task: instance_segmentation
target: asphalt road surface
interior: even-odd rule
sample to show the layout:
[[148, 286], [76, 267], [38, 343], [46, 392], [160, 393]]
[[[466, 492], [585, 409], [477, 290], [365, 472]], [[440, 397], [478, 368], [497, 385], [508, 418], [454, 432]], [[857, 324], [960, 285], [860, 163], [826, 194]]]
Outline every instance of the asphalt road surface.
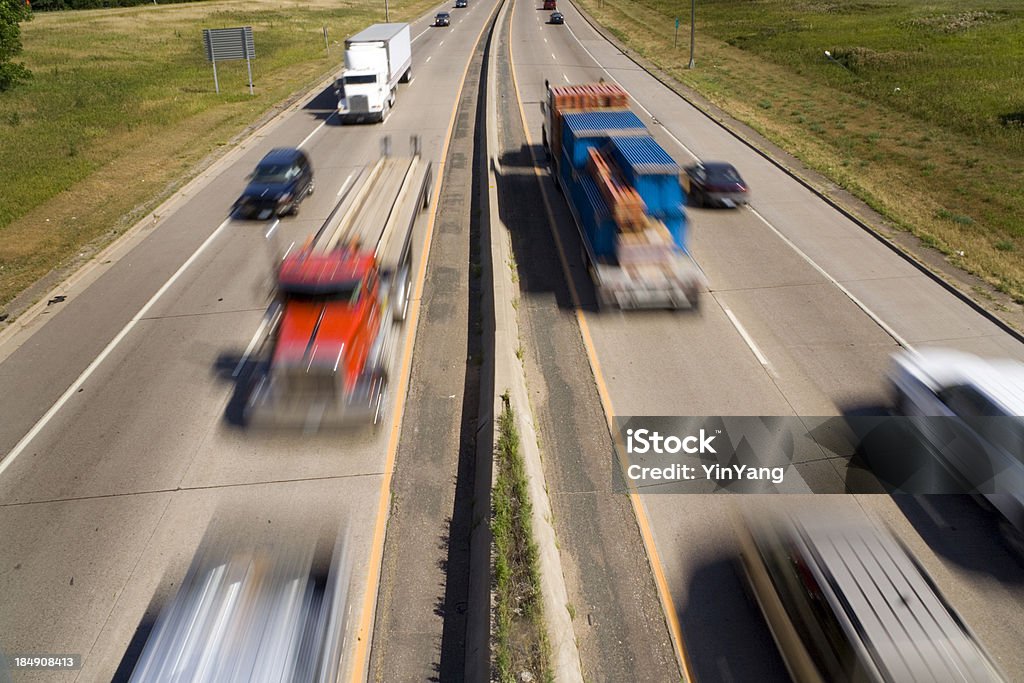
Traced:
[[[67, 300], [51, 307], [20, 334], [6, 337], [0, 350], [0, 452], [6, 456], [0, 467], [0, 645], [6, 653], [74, 653], [84, 657], [81, 672], [21, 674], [19, 680], [106, 680], [127, 674], [156, 613], [178, 585], [210, 520], [244, 514], [257, 541], [262, 526], [297, 517], [314, 524], [345, 523], [352, 532], [355, 583], [352, 587], [345, 667], [350, 676], [364, 670], [376, 583], [383, 524], [378, 515], [394, 447], [390, 417], [381, 428], [316, 434], [239, 430], [225, 419], [234, 388], [231, 375], [267, 307], [273, 259], [292, 242], [302, 243], [320, 225], [353, 175], [378, 157], [380, 136], [390, 134], [395, 153], [403, 153], [410, 135], [421, 135], [424, 156], [438, 169], [464, 70], [492, 2], [479, 0], [446, 30], [429, 27], [433, 12], [413, 24], [414, 81], [399, 86], [396, 106], [384, 125], [338, 126], [331, 85], [313, 94], [263, 128], [220, 163], [160, 221], [126, 240], [105, 262], [67, 288]], [[228, 220], [228, 210], [255, 164], [271, 147], [303, 146], [314, 164], [318, 191], [302, 204], [300, 216], [284, 218], [270, 241], [265, 238], [266, 223]], [[415, 234], [414, 258], [419, 260], [430, 221], [421, 219]], [[85, 372], [88, 376], [69, 397], [61, 397]]]
[[[1024, 358], [1024, 346], [926, 276], [646, 73], [594, 30], [572, 5], [562, 2], [565, 26], [551, 26], [537, 4], [518, 0], [512, 21], [512, 58], [532, 144], [540, 143], [545, 79], [554, 84], [617, 81], [632, 95], [632, 106], [665, 149], [684, 165], [698, 158], [733, 162], [752, 187], [752, 208], [737, 210], [689, 209], [692, 251], [711, 283], [699, 313], [643, 312], [592, 312], [593, 291], [580, 275], [579, 243], [561, 197], [548, 187], [571, 275], [585, 311], [579, 315], [606, 412], [613, 415], [834, 415], [888, 407], [885, 375], [890, 355], [904, 345], [951, 347], [985, 355]], [[657, 558], [680, 623], [688, 666], [698, 680], [786, 680], [786, 673], [760, 615], [745, 597], [734, 566], [735, 549], [726, 497], [648, 493], [641, 496]], [[1024, 572], [999, 541], [994, 520], [971, 501], [955, 496], [921, 499], [863, 495], [853, 501], [896, 528], [1011, 679], [1024, 678], [1024, 655], [1018, 646], [1024, 634]], [[816, 474], [841, 479], [845, 473], [823, 462]], [[586, 353], [562, 360], [567, 367], [586, 367]], [[568, 345], [558, 352], [575, 353]]]

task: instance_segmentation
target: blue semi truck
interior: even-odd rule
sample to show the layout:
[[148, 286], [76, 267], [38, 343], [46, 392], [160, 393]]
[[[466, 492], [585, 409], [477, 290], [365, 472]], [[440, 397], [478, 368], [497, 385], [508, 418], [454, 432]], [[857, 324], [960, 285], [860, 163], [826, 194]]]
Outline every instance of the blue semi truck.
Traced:
[[617, 85], [600, 83], [595, 85], [549, 86], [545, 111], [544, 144], [556, 182], [566, 199], [581, 236], [584, 255], [601, 305], [622, 308], [696, 308], [706, 284], [705, 276], [688, 252], [685, 196], [680, 181], [681, 168], [654, 139], [642, 122], [628, 107], [628, 95]]

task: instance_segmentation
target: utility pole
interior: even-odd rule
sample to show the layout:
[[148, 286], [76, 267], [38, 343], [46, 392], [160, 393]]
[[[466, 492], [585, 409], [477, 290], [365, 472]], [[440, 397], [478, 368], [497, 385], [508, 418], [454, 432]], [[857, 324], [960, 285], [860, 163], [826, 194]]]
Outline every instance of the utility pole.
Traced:
[[390, 23], [389, 16], [389, 7], [388, 0], [385, 0], [385, 21], [386, 23]]

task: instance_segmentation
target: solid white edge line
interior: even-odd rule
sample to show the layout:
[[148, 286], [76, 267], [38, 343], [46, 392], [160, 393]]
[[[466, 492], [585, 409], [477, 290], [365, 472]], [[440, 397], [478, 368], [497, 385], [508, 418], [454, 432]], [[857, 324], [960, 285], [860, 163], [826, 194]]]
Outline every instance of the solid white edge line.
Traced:
[[914, 351], [913, 346], [845, 287], [820, 266], [754, 208], [748, 204], [748, 209], [771, 230], [788, 246], [827, 280], [840, 291], [868, 316], [899, 345], [909, 351]]
[[84, 383], [155, 304], [231, 222], [230, 216], [217, 228], [147, 302], [108, 344], [102, 351], [40, 419], [35, 424], [32, 428], [15, 446], [0, 463], [0, 476], [11, 465], [56, 414], [81, 387]]
[[[632, 101], [644, 112], [682, 149], [695, 160], [699, 161], [699, 157], [670, 131], [641, 103], [631, 95], [629, 95], [630, 100]], [[567, 26], [568, 31], [591, 59], [597, 67], [601, 69], [610, 79], [620, 86], [622, 85], [608, 69], [601, 64], [571, 28]], [[622, 88], [627, 91], [627, 95], [629, 90]]]
[[[748, 209], [756, 216], [795, 252], [845, 295], [867, 315], [898, 344], [909, 351], [914, 351], [913, 346], [882, 319], [800, 249], [754, 208], [748, 204]], [[581, 47], [601, 70], [605, 72], [613, 81], [621, 86], [620, 82], [599, 62], [570, 27], [567, 27], [569, 32]], [[696, 160], [700, 159], [693, 152], [663, 125], [657, 124], [688, 154]], [[643, 111], [656, 120], [652, 113], [638, 101], [630, 95], [630, 99], [636, 103]]]

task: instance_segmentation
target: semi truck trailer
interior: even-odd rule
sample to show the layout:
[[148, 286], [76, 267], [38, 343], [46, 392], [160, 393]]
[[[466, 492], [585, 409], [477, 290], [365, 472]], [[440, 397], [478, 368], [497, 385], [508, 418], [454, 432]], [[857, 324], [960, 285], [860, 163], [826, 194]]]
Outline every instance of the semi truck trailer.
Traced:
[[338, 113], [343, 123], [366, 121], [384, 121], [396, 101], [398, 83], [412, 81], [412, 64], [410, 26], [406, 23], [388, 23], [373, 25], [347, 40], [345, 46], [345, 68], [336, 83], [338, 98]]
[[592, 85], [548, 86], [543, 141], [556, 184], [565, 198], [580, 234], [584, 258], [595, 285], [599, 304], [623, 309], [646, 308], [694, 309], [706, 284], [704, 274], [688, 252], [685, 197], [680, 180], [681, 168], [655, 140], [639, 118], [628, 107], [628, 94], [618, 85], [601, 83]]

